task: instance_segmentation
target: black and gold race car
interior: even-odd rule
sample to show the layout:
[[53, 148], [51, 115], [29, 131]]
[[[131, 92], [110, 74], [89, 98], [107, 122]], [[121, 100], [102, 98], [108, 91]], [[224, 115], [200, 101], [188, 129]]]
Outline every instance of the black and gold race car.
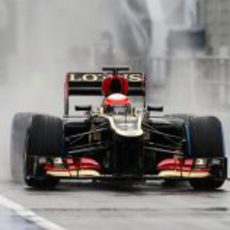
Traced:
[[[140, 73], [131, 73], [127, 68], [104, 68], [102, 73], [68, 73], [65, 82], [65, 105], [63, 118], [40, 114], [28, 113], [19, 113], [15, 115], [12, 124], [11, 147], [11, 169], [13, 178], [18, 181], [23, 179], [28, 186], [39, 188], [46, 188], [55, 187], [61, 179], [91, 179], [95, 181], [105, 181], [123, 183], [127, 182], [132, 183], [139, 181], [154, 180], [188, 180], [194, 189], [216, 189], [222, 186], [227, 176], [227, 159], [225, 155], [221, 124], [217, 117], [211, 116], [202, 117], [185, 114], [164, 115], [162, 107], [157, 107], [146, 105], [145, 96], [146, 77]], [[82, 101], [87, 101], [86, 96], [94, 96], [99, 95], [103, 97], [96, 109], [89, 101], [83, 106]], [[75, 112], [70, 116], [70, 96], [84, 96], [74, 108]], [[143, 99], [143, 106], [139, 108], [133, 104], [137, 98]]]

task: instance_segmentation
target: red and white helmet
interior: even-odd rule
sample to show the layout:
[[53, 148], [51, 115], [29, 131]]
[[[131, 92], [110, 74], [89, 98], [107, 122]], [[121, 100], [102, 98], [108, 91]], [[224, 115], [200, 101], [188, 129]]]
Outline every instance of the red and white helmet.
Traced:
[[120, 105], [130, 105], [131, 103], [131, 102], [127, 96], [123, 94], [119, 93], [115, 93], [113, 94], [112, 94], [106, 98], [104, 99], [103, 103], [105, 106]]

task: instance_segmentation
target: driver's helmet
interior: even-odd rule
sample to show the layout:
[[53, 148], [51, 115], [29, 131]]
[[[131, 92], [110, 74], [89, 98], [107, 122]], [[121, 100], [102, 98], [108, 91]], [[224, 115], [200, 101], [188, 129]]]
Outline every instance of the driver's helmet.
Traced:
[[111, 113], [109, 112], [118, 113], [129, 113], [129, 112], [131, 108], [131, 102], [128, 97], [124, 95], [119, 93], [114, 93], [116, 94], [112, 94], [104, 99], [103, 104], [105, 114], [106, 113]]

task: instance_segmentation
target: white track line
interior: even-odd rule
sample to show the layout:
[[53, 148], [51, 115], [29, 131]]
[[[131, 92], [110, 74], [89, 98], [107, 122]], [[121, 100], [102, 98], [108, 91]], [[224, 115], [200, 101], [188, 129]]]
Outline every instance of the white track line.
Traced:
[[63, 227], [59, 226], [52, 222], [38, 215], [32, 211], [13, 201], [1, 195], [0, 196], [0, 205], [1, 205], [15, 212], [21, 217], [32, 222], [36, 225], [46, 230], [65, 230]]

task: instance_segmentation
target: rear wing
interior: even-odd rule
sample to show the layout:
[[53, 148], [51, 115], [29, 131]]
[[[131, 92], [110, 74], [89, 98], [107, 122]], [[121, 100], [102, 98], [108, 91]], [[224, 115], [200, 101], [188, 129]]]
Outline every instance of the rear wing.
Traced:
[[[99, 95], [103, 96], [102, 91], [102, 83], [104, 79], [111, 76], [113, 74], [99, 73], [69, 73], [66, 75], [65, 90], [65, 107], [64, 109], [65, 115], [69, 115], [69, 97], [72, 96], [90, 96]], [[128, 97], [129, 96], [140, 96], [145, 97], [145, 78], [143, 74], [141, 73], [119, 73], [119, 75], [123, 76], [123, 77], [128, 79], [129, 85]]]

